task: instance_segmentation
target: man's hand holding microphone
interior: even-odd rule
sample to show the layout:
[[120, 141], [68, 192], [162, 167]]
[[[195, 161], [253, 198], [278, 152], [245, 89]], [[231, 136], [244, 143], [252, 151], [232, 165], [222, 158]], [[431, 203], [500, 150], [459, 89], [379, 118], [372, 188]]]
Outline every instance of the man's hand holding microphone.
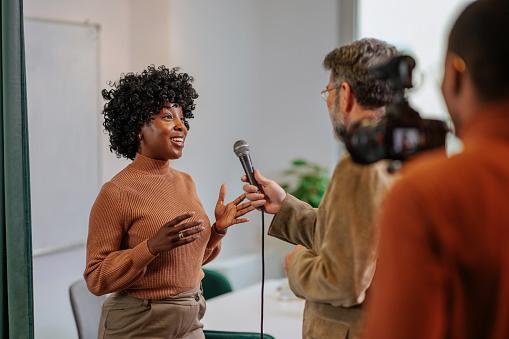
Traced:
[[246, 175], [242, 176], [241, 180], [246, 183], [243, 188], [246, 194], [246, 198], [251, 201], [254, 206], [259, 207], [263, 202], [263, 210], [270, 214], [275, 214], [279, 212], [283, 201], [286, 197], [286, 193], [281, 186], [272, 180], [263, 177], [259, 171], [254, 169], [250, 155], [250, 149], [248, 143], [244, 140], [239, 140], [234, 143], [233, 149], [234, 153], [238, 156], [242, 166]]
[[283, 188], [274, 181], [266, 178], [257, 170], [254, 170], [254, 176], [259, 187], [253, 185], [248, 182], [248, 178], [244, 175], [241, 180], [246, 183], [243, 187], [243, 189], [246, 194], [246, 198], [257, 205], [263, 201], [263, 205], [264, 211], [270, 214], [276, 214], [280, 211], [282, 203], [286, 197], [286, 193]]

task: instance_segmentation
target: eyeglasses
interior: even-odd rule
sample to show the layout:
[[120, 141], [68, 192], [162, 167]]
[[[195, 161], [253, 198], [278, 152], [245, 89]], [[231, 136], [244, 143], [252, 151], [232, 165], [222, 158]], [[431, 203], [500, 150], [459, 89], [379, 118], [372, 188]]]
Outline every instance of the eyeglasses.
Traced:
[[325, 89], [320, 92], [321, 97], [326, 101], [327, 101], [330, 91], [334, 90], [339, 88], [341, 86], [333, 86], [335, 87], [327, 88]]

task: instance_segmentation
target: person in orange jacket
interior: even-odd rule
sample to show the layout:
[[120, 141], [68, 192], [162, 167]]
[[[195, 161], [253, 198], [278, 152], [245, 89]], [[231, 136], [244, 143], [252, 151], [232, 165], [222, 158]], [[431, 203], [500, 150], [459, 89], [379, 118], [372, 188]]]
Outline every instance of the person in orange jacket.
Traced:
[[479, 0], [468, 5], [456, 21], [450, 33], [445, 63], [442, 92], [457, 133], [465, 145], [461, 153], [448, 158], [442, 153], [435, 152], [421, 156], [407, 165], [385, 200], [380, 222], [381, 236], [378, 262], [372, 290], [368, 294], [368, 314], [363, 339], [480, 338], [500, 339], [509, 337], [509, 215], [506, 210], [509, 205], [509, 43], [509, 2], [505, 0]]

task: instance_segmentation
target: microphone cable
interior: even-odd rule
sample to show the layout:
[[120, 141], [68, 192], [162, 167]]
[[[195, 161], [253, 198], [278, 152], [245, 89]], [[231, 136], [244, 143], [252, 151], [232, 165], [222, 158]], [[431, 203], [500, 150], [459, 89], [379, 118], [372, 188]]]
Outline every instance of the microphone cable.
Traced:
[[[236, 156], [238, 156], [245, 173], [247, 180], [251, 185], [258, 186], [258, 190], [263, 192], [257, 183], [254, 177], [254, 168], [250, 156], [249, 144], [244, 140], [237, 140], [233, 146], [233, 150]], [[261, 267], [262, 265], [261, 280], [261, 292], [260, 333], [260, 338], [263, 339], [264, 337], [264, 298], [265, 276], [265, 215], [263, 207], [259, 209], [261, 209], [262, 215], [262, 256], [261, 261], [262, 259]]]
[[262, 256], [262, 261], [261, 266], [262, 266], [261, 289], [261, 314], [260, 335], [260, 339], [264, 339], [264, 302], [265, 268], [265, 219], [265, 214], [263, 208], [261, 212], [262, 220], [262, 242], [261, 246]]

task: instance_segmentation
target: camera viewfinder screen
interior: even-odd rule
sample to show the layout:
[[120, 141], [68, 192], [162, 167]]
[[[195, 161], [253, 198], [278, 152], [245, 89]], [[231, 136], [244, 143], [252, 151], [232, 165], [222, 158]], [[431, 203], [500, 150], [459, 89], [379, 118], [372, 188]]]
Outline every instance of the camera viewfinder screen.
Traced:
[[393, 149], [396, 154], [400, 154], [401, 153], [406, 154], [415, 152], [418, 148], [419, 142], [419, 131], [415, 128], [395, 128], [393, 134]]

